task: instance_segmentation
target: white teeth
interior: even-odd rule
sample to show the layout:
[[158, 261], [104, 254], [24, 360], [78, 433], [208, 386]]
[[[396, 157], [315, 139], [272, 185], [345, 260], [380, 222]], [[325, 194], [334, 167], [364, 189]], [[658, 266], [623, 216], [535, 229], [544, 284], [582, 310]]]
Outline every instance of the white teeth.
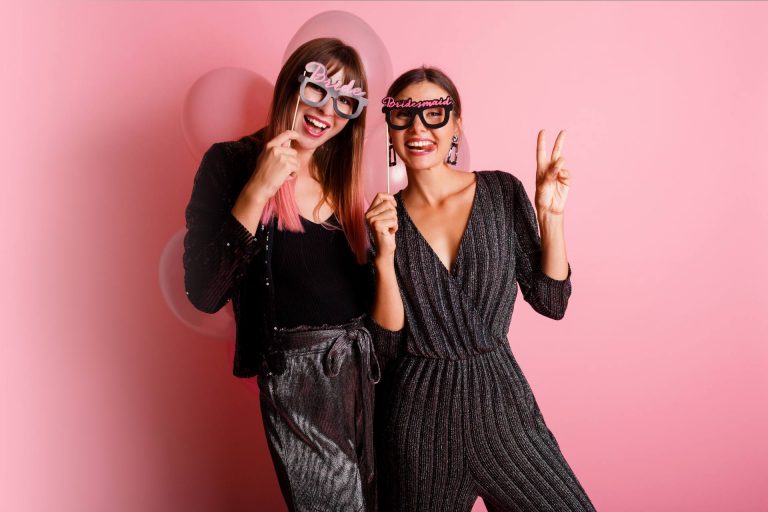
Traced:
[[433, 143], [429, 141], [415, 141], [407, 143], [407, 146], [412, 147], [424, 147], [432, 145]]
[[307, 121], [311, 124], [321, 129], [325, 129], [329, 126], [327, 125], [307, 116]]

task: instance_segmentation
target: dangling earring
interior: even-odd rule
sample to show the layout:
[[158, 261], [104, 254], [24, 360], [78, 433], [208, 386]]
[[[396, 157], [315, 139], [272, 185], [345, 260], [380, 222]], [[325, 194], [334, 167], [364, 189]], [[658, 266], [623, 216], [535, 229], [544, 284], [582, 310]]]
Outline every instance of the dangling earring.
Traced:
[[458, 135], [454, 134], [447, 158], [447, 163], [452, 165], [456, 165], [457, 161], [458, 153]]
[[389, 158], [388, 165], [389, 167], [393, 167], [397, 165], [396, 158], [396, 154], [393, 145], [390, 140], [388, 148], [388, 160]]

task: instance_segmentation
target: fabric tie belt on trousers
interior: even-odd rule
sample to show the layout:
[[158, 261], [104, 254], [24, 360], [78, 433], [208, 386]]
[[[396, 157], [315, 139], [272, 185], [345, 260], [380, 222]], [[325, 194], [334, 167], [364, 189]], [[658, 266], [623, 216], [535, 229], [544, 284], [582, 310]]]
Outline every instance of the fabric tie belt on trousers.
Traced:
[[346, 355], [353, 347], [357, 347], [362, 365], [359, 372], [362, 398], [362, 406], [364, 435], [363, 460], [369, 480], [374, 479], [373, 402], [373, 389], [369, 390], [368, 381], [374, 384], [378, 383], [381, 377], [380, 365], [376, 356], [370, 332], [363, 326], [362, 316], [349, 323], [328, 328], [315, 328], [311, 327], [306, 329], [278, 331], [281, 345], [283, 349], [307, 348], [333, 337], [333, 341], [323, 357], [323, 368], [326, 375], [332, 378], [338, 375]]

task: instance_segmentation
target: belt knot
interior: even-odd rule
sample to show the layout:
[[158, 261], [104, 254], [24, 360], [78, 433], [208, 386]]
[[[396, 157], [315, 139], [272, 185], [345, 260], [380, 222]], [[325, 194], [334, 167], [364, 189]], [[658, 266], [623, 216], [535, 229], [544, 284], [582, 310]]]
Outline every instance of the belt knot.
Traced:
[[334, 377], [338, 375], [345, 355], [353, 346], [357, 348], [360, 354], [363, 372], [371, 382], [378, 383], [381, 375], [379, 363], [374, 351], [371, 337], [369, 332], [363, 327], [356, 328], [348, 328], [338, 335], [329, 348], [324, 358], [324, 368], [327, 375]]

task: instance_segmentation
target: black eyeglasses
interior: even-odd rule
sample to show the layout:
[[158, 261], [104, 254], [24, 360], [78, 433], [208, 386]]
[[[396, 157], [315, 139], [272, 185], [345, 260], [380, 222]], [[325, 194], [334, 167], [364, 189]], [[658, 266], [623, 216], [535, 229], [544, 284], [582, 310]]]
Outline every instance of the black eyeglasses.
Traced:
[[432, 129], [443, 127], [447, 124], [450, 118], [450, 113], [453, 109], [453, 103], [450, 97], [431, 100], [413, 102], [410, 98], [406, 100], [397, 101], [389, 97], [383, 100], [384, 105], [381, 110], [385, 115], [386, 122], [390, 128], [397, 130], [403, 130], [412, 126], [417, 115], [425, 127]]

